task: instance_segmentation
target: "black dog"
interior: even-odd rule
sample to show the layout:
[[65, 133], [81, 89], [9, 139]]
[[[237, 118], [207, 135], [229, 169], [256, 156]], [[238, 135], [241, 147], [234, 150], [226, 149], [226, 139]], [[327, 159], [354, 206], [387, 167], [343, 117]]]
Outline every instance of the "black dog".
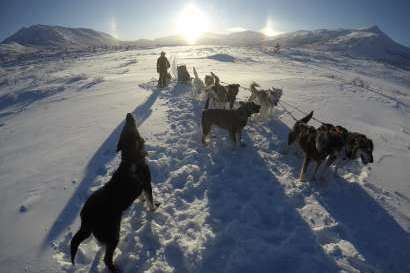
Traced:
[[219, 109], [205, 109], [202, 114], [202, 120], [201, 122], [203, 134], [202, 135], [202, 143], [206, 145], [206, 137], [210, 132], [213, 125], [223, 128], [229, 131], [232, 141], [236, 146], [236, 144], [241, 145], [241, 133], [243, 129], [247, 124], [249, 117], [253, 114], [259, 113], [260, 106], [252, 102], [239, 102], [240, 106], [239, 108], [233, 110]]
[[149, 205], [150, 209], [154, 210], [159, 204], [154, 205], [152, 193], [150, 170], [145, 160], [146, 153], [144, 149], [144, 140], [140, 135], [136, 127], [135, 120], [131, 114], [127, 114], [126, 121], [117, 146], [117, 151], [121, 151], [121, 162], [119, 167], [114, 173], [111, 179], [103, 187], [92, 194], [88, 199], [82, 209], [80, 214], [81, 220], [81, 225], [79, 230], [72, 239], [71, 244], [71, 260], [74, 266], [74, 261], [79, 244], [93, 234], [98, 241], [106, 246], [104, 261], [109, 270], [113, 272], [118, 272], [117, 268], [113, 263], [113, 255], [119, 240], [119, 236], [122, 212], [126, 210], [141, 193], [144, 193]]

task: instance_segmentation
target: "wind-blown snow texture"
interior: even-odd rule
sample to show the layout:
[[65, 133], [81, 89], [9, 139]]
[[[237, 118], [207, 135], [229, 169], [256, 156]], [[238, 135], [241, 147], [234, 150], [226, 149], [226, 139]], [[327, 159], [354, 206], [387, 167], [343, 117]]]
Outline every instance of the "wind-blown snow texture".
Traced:
[[[102, 252], [93, 239], [86, 241], [80, 248], [74, 268], [69, 261], [69, 241], [79, 225], [78, 213], [87, 196], [107, 182], [120, 161], [115, 148], [125, 114], [133, 111], [146, 143], [155, 196], [162, 204], [155, 213], [147, 212], [138, 201], [123, 216], [120, 243], [114, 258], [124, 272], [373, 272], [399, 273], [410, 272], [410, 189], [408, 184], [410, 156], [410, 77], [408, 72], [379, 63], [354, 59], [304, 49], [284, 50], [278, 55], [269, 55], [270, 50], [198, 46], [138, 50], [59, 60], [33, 61], [0, 69], [0, 199], [2, 203], [0, 211], [0, 272], [107, 272], [101, 259]], [[163, 90], [158, 90], [150, 79], [155, 75], [155, 60], [161, 50], [190, 68], [194, 65], [202, 78], [212, 70], [224, 81], [248, 86], [253, 80], [267, 88], [273, 85], [284, 89], [283, 100], [305, 111], [314, 110], [317, 118], [367, 134], [375, 143], [375, 163], [367, 168], [352, 162], [338, 178], [327, 174], [325, 187], [297, 181], [301, 160], [300, 151], [286, 145], [288, 128], [294, 123], [279, 106], [273, 118], [267, 122], [254, 117], [244, 131], [245, 147], [233, 148], [224, 130], [215, 130], [210, 144], [206, 147], [201, 144], [200, 119], [203, 102], [192, 97], [190, 86], [173, 84]], [[229, 56], [236, 62], [229, 62], [213, 56]], [[242, 89], [240, 95], [243, 100], [250, 94]], [[303, 115], [295, 109], [289, 108], [297, 116]]]

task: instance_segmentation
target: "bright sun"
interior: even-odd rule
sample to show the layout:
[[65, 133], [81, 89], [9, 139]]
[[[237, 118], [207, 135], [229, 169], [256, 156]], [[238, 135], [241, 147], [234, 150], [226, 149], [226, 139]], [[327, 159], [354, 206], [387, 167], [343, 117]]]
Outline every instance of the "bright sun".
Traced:
[[182, 35], [189, 44], [194, 44], [201, 35], [208, 30], [208, 21], [206, 17], [202, 11], [193, 4], [187, 4], [178, 16], [176, 23], [176, 29], [178, 34]]
[[275, 36], [281, 34], [282, 32], [277, 31], [274, 26], [274, 24], [271, 18], [268, 18], [265, 27], [260, 31], [263, 33], [267, 36]]

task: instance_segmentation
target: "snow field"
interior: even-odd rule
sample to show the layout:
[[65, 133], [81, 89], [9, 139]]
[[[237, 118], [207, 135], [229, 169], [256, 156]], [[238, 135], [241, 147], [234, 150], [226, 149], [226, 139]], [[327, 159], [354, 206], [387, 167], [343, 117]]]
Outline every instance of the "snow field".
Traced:
[[[1, 213], [10, 222], [1, 224], [3, 243], [10, 245], [9, 253], [2, 253], [1, 267], [20, 272], [15, 260], [17, 253], [28, 262], [22, 265], [30, 272], [107, 272], [101, 260], [102, 252], [93, 239], [81, 245], [75, 268], [69, 261], [69, 242], [79, 223], [78, 212], [88, 195], [108, 181], [119, 162], [115, 147], [126, 111], [133, 111], [148, 150], [155, 196], [162, 205], [155, 213], [146, 212], [141, 203], [137, 202], [123, 215], [121, 238], [115, 260], [125, 272], [409, 272], [410, 245], [408, 235], [410, 207], [406, 163], [410, 162], [408, 154], [408, 76], [402, 71], [365, 61], [331, 58], [306, 50], [285, 52], [279, 56], [269, 56], [255, 49], [239, 48], [176, 47], [165, 49], [170, 57], [176, 56], [178, 62], [197, 67], [200, 77], [213, 70], [224, 82], [237, 82], [246, 87], [254, 80], [267, 88], [273, 85], [284, 89], [283, 99], [305, 111], [313, 109], [316, 117], [370, 135], [375, 142], [375, 163], [367, 168], [352, 162], [338, 178], [326, 174], [326, 184], [300, 183], [297, 179], [302, 158], [296, 147], [286, 148], [287, 132], [293, 121], [278, 107], [272, 120], [264, 121], [253, 118], [243, 132], [246, 148], [233, 148], [225, 131], [214, 128], [209, 146], [201, 146], [200, 119], [203, 103], [191, 97], [190, 86], [172, 85], [167, 89], [158, 91], [149, 80], [155, 72], [153, 64], [157, 54], [156, 50], [133, 51], [85, 57], [67, 62], [34, 63], [27, 67], [27, 73], [19, 73], [19, 67], [8, 67], [2, 77], [17, 80], [0, 86], [0, 94], [24, 94], [33, 89], [44, 91], [54, 86], [62, 91], [45, 97], [36, 96], [27, 103], [23, 98], [10, 101], [1, 109], [2, 136], [0, 153], [4, 159], [0, 168], [4, 206]], [[205, 58], [218, 54], [231, 55], [235, 63]], [[36, 264], [32, 253], [37, 253], [39, 244], [43, 254], [54, 259], [44, 258]], [[20, 227], [18, 235], [4, 232]], [[240, 98], [245, 99], [249, 94], [241, 89]], [[354, 79], [359, 78], [367, 84], [361, 86]], [[31, 166], [22, 172], [19, 166]], [[19, 239], [20, 230], [24, 235], [24, 241]], [[297, 117], [303, 115], [292, 109]]]

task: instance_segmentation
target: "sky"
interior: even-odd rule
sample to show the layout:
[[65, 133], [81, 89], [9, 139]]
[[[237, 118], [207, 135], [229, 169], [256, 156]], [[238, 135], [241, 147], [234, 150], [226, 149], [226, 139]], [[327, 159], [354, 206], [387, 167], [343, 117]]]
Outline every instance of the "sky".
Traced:
[[[376, 25], [393, 39], [405, 45], [410, 47], [410, 0], [344, 0], [340, 1], [330, 0], [222, 0], [124, 0], [13, 0], [6, 1], [0, 0], [0, 42], [22, 27], [38, 24], [58, 25], [72, 27], [85, 27], [109, 33], [122, 40], [134, 40], [140, 38], [155, 38], [179, 33], [185, 28], [191, 32], [200, 27], [202, 31], [217, 32], [225, 32], [243, 30], [250, 30], [263, 31], [270, 35], [304, 29], [309, 30], [324, 28], [358, 28]], [[195, 24], [191, 24], [191, 20], [197, 20]], [[189, 15], [193, 9], [195, 15]], [[199, 26], [197, 18], [201, 18]]]

